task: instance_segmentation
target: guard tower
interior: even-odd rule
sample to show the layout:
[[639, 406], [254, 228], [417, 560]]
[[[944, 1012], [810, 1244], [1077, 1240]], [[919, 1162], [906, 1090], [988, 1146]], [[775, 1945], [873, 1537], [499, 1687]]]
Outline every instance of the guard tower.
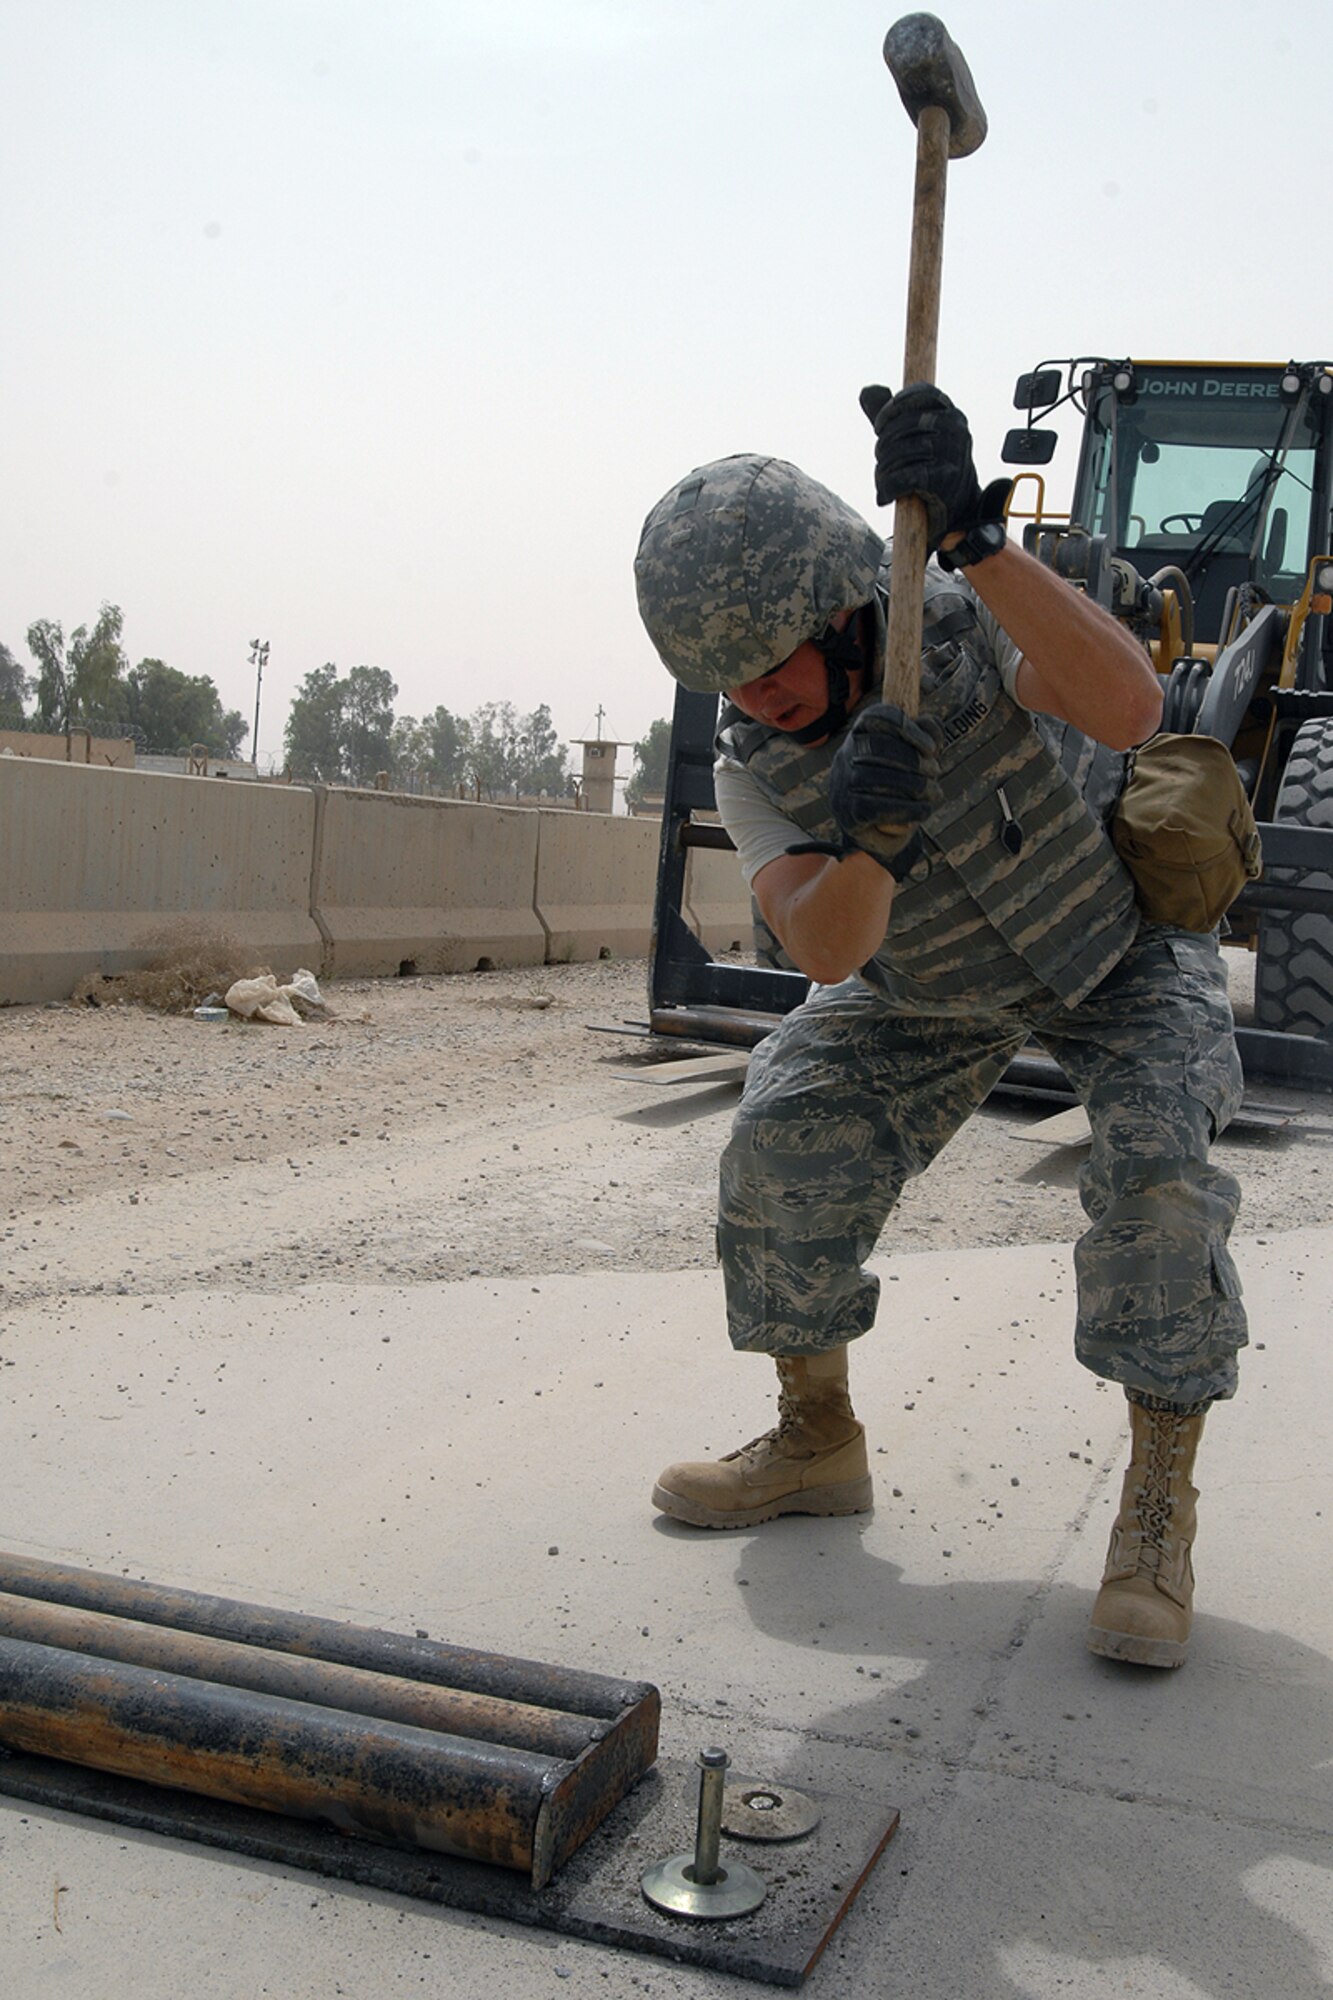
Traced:
[[599, 706], [596, 716], [597, 736], [586, 739], [573, 739], [583, 750], [580, 786], [579, 810], [611, 814], [614, 809], [614, 791], [616, 779], [616, 753], [619, 747], [630, 747], [626, 742], [603, 736], [604, 712]]

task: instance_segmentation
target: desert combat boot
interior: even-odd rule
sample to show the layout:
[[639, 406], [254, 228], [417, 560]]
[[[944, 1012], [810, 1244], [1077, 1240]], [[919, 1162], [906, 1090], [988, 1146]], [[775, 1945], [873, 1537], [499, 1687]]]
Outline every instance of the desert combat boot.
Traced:
[[1196, 1531], [1197, 1490], [1190, 1481], [1205, 1413], [1184, 1414], [1167, 1406], [1131, 1402], [1131, 1460], [1123, 1482], [1120, 1511], [1112, 1529], [1104, 1577], [1092, 1613], [1087, 1643], [1093, 1652], [1118, 1660], [1161, 1668], [1177, 1668], [1185, 1663], [1192, 1621], [1194, 1580], [1190, 1554]]
[[672, 1464], [661, 1475], [651, 1495], [655, 1508], [677, 1520], [705, 1528], [742, 1528], [791, 1513], [825, 1516], [854, 1514], [870, 1509], [873, 1500], [863, 1428], [852, 1411], [847, 1384], [846, 1346], [805, 1356], [775, 1357], [780, 1383], [778, 1424], [759, 1438], [715, 1461]]

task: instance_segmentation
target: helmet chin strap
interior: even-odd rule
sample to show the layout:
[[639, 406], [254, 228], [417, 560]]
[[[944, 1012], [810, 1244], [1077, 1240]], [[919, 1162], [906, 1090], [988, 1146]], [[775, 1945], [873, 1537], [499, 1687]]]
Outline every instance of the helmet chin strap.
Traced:
[[816, 720], [798, 730], [789, 732], [791, 740], [803, 745], [820, 741], [839, 732], [848, 721], [851, 672], [868, 667], [860, 635], [862, 611], [858, 609], [841, 631], [830, 624], [813, 642], [824, 658], [827, 680], [827, 707]]

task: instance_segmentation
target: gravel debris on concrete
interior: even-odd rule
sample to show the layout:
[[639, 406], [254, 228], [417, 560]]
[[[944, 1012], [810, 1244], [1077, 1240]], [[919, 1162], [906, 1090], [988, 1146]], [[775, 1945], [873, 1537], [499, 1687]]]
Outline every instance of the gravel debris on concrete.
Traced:
[[[660, 1088], [660, 1064], [699, 1052], [615, 1030], [647, 1022], [647, 967], [638, 960], [329, 985], [329, 1017], [294, 1029], [166, 1015], [139, 1007], [57, 1004], [0, 1009], [0, 1281], [13, 1303], [55, 1292], [147, 1292], [201, 1284], [270, 1291], [314, 1281], [395, 1283], [604, 1269], [665, 1271], [712, 1265], [716, 1161], [739, 1090], [735, 1082]], [[1078, 1147], [1033, 1144], [1031, 1132], [1058, 1107], [996, 1098], [958, 1135], [928, 1173], [908, 1188], [880, 1243], [881, 1252], [1069, 1240], [1079, 1232]], [[1333, 1102], [1263, 1087], [1262, 1099], [1291, 1114], [1288, 1127], [1227, 1134], [1222, 1155], [1243, 1184], [1242, 1230], [1286, 1229], [1327, 1220], [1322, 1171], [1333, 1143]]]

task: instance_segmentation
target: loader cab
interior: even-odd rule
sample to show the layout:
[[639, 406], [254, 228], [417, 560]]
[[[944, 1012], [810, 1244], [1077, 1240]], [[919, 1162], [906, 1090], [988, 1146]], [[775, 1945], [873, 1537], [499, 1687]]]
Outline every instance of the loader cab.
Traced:
[[1275, 367], [1120, 363], [1091, 367], [1085, 377], [1086, 420], [1071, 513], [1147, 578], [1169, 566], [1181, 569], [1191, 588], [1196, 638], [1216, 642], [1230, 591], [1252, 583], [1274, 602], [1291, 603], [1302, 594], [1309, 557], [1328, 550], [1330, 469], [1327, 443], [1333, 409], [1333, 376], [1325, 370], [1295, 372]]
[[[1193, 604], [1194, 641], [1215, 646], [1240, 588], [1248, 585], [1257, 601], [1291, 605], [1301, 598], [1313, 556], [1331, 553], [1333, 493], [1333, 368], [1324, 362], [1281, 365], [1112, 361], [1096, 358], [1048, 364], [1021, 379], [1014, 403], [1027, 412], [1027, 428], [1009, 435], [1003, 457], [1016, 465], [1045, 463], [1054, 447], [1057, 433], [1035, 428], [1053, 411], [1071, 405], [1084, 419], [1069, 519], [1148, 580], [1175, 569], [1185, 577]], [[1309, 685], [1329, 684], [1313, 628], [1301, 678]]]

